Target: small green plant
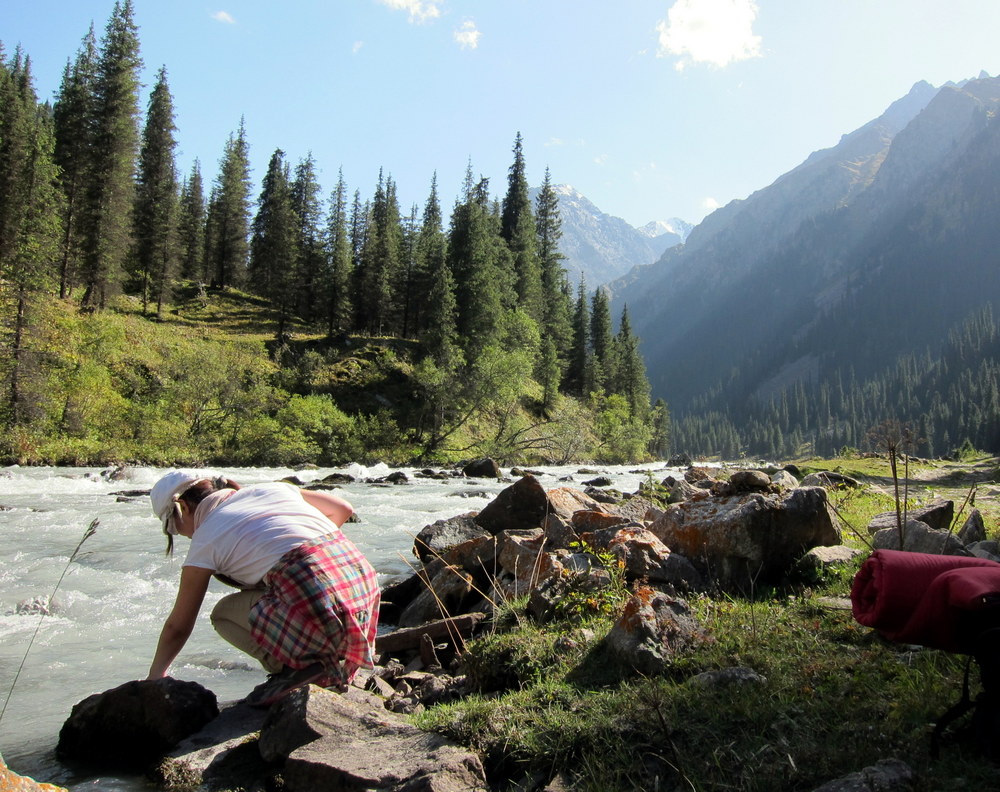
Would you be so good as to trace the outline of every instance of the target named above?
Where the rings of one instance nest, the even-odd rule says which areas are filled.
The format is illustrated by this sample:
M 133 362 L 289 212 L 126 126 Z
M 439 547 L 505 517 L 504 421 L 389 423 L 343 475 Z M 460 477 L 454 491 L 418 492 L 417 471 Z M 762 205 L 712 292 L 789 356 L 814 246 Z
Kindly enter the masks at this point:
M 608 581 L 596 584 L 592 576 L 577 574 L 566 577 L 568 589 L 556 604 L 555 611 L 557 616 L 564 618 L 578 618 L 597 615 L 611 616 L 619 613 L 629 595 L 629 589 L 625 576 L 624 561 L 609 551 L 596 549 L 584 541 L 571 543 L 570 549 L 593 559 L 608 574 Z

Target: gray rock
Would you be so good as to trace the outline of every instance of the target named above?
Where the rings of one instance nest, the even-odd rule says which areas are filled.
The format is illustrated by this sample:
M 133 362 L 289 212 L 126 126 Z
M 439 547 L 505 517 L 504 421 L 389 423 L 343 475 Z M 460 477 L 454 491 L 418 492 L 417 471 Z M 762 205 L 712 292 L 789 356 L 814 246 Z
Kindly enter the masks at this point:
M 767 678 L 759 674 L 751 668 L 739 666 L 703 672 L 691 678 L 689 684 L 702 687 L 715 687 L 754 684 L 766 684 Z
M 982 515 L 978 509 L 974 508 L 958 533 L 958 537 L 961 542 L 966 545 L 985 541 L 987 538 L 985 524 Z
M 954 506 L 952 501 L 939 499 L 921 508 L 908 510 L 905 516 L 906 520 L 914 520 L 919 521 L 936 530 L 948 530 L 953 519 Z M 869 533 L 873 534 L 880 530 L 898 527 L 897 515 L 895 511 L 878 514 L 869 522 L 868 529 Z
M 626 578 L 630 580 L 647 580 L 652 583 L 666 583 L 683 590 L 697 590 L 703 586 L 702 576 L 684 556 L 673 552 L 650 530 L 635 525 L 607 528 L 586 534 L 583 538 L 597 549 L 609 552 L 622 562 Z
M 413 552 L 421 561 L 425 562 L 434 557 L 442 555 L 449 549 L 470 539 L 490 535 L 488 531 L 479 526 L 476 521 L 477 512 L 469 512 L 451 518 L 439 520 L 423 528 L 417 535 L 414 542 Z
M 847 564 L 862 554 L 862 550 L 842 545 L 813 547 L 803 555 L 796 565 L 798 570 L 805 573 L 820 573 L 831 567 Z
M 183 740 L 155 769 L 154 774 L 161 785 L 169 789 L 206 787 L 210 789 L 249 788 L 274 772 L 274 766 L 266 762 L 260 754 L 255 737 L 266 717 L 266 710 L 252 707 L 241 702 L 224 705 L 219 716 L 199 731 Z
M 770 491 L 771 481 L 767 474 L 761 471 L 755 470 L 743 470 L 732 473 L 729 480 L 730 485 L 734 493 L 752 492 L 756 491 L 765 492 Z
M 847 475 L 831 471 L 821 471 L 819 472 L 810 474 L 802 479 L 800 486 L 805 487 L 819 486 L 830 489 L 833 488 L 859 488 L 861 485 L 859 481 Z
M 372 792 L 415 792 L 420 789 L 435 792 L 484 792 L 488 789 L 479 757 L 440 735 L 421 731 L 407 722 L 403 717 L 310 685 L 292 694 L 273 707 L 261 731 L 260 752 L 269 762 L 285 759 L 282 774 L 286 789 L 292 792 L 313 792 L 318 789 L 365 790 Z
M 475 478 L 490 478 L 499 479 L 502 475 L 500 468 L 497 462 L 490 458 L 483 458 L 470 462 L 463 467 L 463 472 L 466 477 Z
M 424 584 L 424 590 L 405 607 L 399 617 L 398 623 L 399 627 L 415 627 L 428 622 L 462 612 L 462 603 L 473 593 L 473 587 L 471 574 L 453 566 L 443 565 L 437 573 Z
M 995 540 L 988 540 L 977 542 L 966 546 L 966 550 L 976 557 L 1000 562 L 1000 543 Z
M 897 759 L 879 760 L 879 762 L 860 771 L 826 783 L 817 788 L 812 792 L 904 792 L 913 788 L 915 778 L 912 769 L 905 763 Z
M 955 535 L 941 530 L 936 530 L 921 521 L 911 519 L 906 524 L 902 545 L 900 541 L 899 532 L 896 527 L 886 528 L 876 531 L 872 539 L 872 549 L 886 549 L 944 555 L 969 555 L 964 545 Z
M 792 489 L 800 485 L 798 481 L 792 474 L 785 470 L 779 470 L 770 477 L 771 482 L 784 489 Z
M 90 696 L 76 704 L 60 731 L 57 752 L 61 758 L 76 760 L 90 767 L 143 771 L 156 762 L 183 739 L 198 731 L 218 715 L 219 711 L 215 694 L 195 682 L 182 681 L 167 677 L 159 680 L 131 681 L 112 689 Z
M 654 675 L 664 671 L 673 657 L 704 642 L 709 636 L 697 622 L 687 602 L 646 588 L 635 593 L 626 605 L 623 614 L 609 632 L 605 640 L 610 649 L 622 662 L 643 674 Z
M 779 579 L 805 551 L 817 546 L 841 544 L 841 535 L 833 520 L 825 490 L 819 487 L 800 487 L 781 494 L 754 494 L 727 498 L 698 498 L 679 504 L 671 504 L 660 518 L 650 525 L 650 530 L 674 552 L 685 556 L 705 576 L 726 589 L 746 590 L 752 584 Z

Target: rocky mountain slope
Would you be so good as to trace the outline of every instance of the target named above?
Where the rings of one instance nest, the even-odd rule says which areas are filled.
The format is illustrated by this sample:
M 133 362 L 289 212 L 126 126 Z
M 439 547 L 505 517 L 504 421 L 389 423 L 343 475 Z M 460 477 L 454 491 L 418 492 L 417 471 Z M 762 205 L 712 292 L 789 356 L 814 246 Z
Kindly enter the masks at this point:
M 727 382 L 740 381 L 740 390 L 730 398 L 770 395 L 799 379 L 815 379 L 838 367 L 860 375 L 889 365 L 902 352 L 936 347 L 949 328 L 989 300 L 1000 300 L 1000 280 L 995 273 L 996 251 L 1000 245 L 1000 129 L 1000 80 L 983 75 L 978 79 L 937 89 L 922 81 L 878 118 L 842 138 L 836 146 L 817 152 L 769 186 L 718 210 L 693 230 L 684 245 L 671 248 L 654 264 L 638 267 L 611 284 L 616 315 L 627 302 L 635 331 L 641 338 L 654 394 L 681 409 L 708 392 L 724 393 Z

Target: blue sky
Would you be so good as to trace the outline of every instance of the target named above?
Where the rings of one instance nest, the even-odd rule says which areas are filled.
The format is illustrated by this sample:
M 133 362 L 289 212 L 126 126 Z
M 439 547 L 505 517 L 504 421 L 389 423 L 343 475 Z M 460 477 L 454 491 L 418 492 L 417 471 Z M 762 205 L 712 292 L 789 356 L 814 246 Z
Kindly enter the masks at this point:
M 256 191 L 271 154 L 280 147 L 293 165 L 311 151 L 327 193 L 342 167 L 350 191 L 371 198 L 381 168 L 397 183 L 402 211 L 424 204 L 435 171 L 446 215 L 459 191 L 468 162 L 502 196 L 516 132 L 522 133 L 529 181 L 537 186 L 549 166 L 554 182 L 571 184 L 606 212 L 636 225 L 676 216 L 695 223 L 714 207 L 746 196 L 874 117 L 921 79 L 936 85 L 1000 71 L 1000 3 L 987 0 L 286 0 L 133 0 L 144 62 L 143 109 L 156 71 L 165 64 L 176 111 L 179 167 L 186 173 L 197 156 L 206 180 L 213 180 L 226 139 L 245 117 Z M 31 58 L 40 99 L 53 97 L 66 61 L 74 56 L 92 21 L 100 39 L 114 0 L 3 0 L 0 37 L 8 56 L 19 43 Z

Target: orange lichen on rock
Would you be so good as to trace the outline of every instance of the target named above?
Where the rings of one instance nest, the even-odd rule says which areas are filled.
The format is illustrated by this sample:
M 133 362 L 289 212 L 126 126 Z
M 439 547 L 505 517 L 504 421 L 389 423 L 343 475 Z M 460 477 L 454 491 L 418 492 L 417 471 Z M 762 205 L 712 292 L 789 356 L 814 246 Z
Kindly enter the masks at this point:
M 28 777 L 19 775 L 10 770 L 0 757 L 0 792 L 69 792 L 65 788 L 46 783 L 39 783 Z

